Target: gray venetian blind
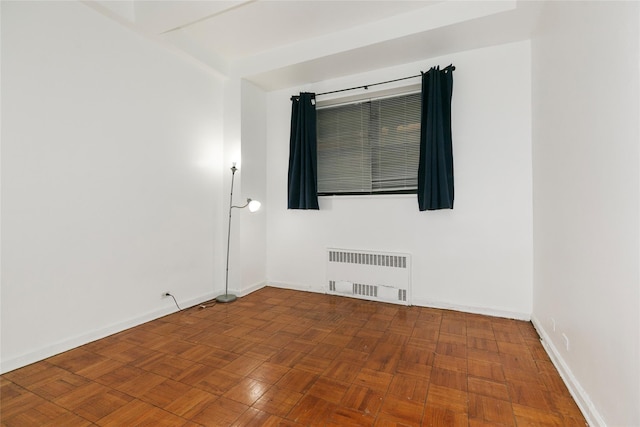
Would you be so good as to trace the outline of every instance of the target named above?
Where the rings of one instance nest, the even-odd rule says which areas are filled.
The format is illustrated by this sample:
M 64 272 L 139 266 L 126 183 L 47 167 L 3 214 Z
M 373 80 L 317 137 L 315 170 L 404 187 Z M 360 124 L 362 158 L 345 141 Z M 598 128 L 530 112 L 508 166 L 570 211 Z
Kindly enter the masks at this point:
M 417 187 L 420 127 L 420 93 L 414 93 L 350 104 L 317 109 L 318 189 L 318 194 L 365 194 L 415 192 Z

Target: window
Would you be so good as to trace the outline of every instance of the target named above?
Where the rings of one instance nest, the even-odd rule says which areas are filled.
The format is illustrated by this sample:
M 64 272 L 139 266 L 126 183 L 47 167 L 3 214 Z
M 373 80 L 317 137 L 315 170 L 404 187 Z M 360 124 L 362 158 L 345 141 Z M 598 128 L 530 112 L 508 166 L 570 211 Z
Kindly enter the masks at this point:
M 419 153 L 421 96 L 419 92 L 357 103 L 319 108 L 317 112 L 318 188 L 319 195 L 415 193 L 417 188 L 417 178 Z

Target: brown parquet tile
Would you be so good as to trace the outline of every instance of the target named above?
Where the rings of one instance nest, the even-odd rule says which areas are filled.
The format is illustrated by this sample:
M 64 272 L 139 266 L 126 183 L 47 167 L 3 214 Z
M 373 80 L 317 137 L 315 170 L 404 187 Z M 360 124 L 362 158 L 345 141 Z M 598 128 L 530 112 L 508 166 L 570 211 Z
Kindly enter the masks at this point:
M 407 307 L 266 287 L 231 304 L 207 304 L 207 309 L 197 306 L 139 326 L 0 376 L 0 425 L 5 426 L 322 426 L 585 426 L 585 420 L 543 348 L 531 323 L 422 307 Z

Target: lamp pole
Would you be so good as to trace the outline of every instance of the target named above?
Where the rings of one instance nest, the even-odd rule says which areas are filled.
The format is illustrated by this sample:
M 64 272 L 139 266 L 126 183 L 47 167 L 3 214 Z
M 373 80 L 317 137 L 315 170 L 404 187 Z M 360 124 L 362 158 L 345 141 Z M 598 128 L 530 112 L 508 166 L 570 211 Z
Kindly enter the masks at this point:
M 228 293 L 229 262 L 230 245 L 231 225 L 233 202 L 233 194 L 234 180 L 235 174 L 237 170 L 235 162 L 231 168 L 232 174 L 231 189 L 230 194 L 229 209 L 228 232 L 227 246 L 226 263 L 225 290 L 224 296 L 223 294 L 215 298 L 217 302 L 225 303 L 234 301 L 238 298 L 234 295 Z

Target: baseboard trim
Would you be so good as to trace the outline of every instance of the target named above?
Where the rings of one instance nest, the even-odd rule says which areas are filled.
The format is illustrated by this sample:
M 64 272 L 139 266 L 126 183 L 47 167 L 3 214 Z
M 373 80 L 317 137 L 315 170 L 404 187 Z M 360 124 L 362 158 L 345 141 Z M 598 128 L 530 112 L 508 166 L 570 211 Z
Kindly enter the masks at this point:
M 62 340 L 16 357 L 1 361 L 0 364 L 0 375 L 11 371 L 45 359 L 105 337 L 176 312 L 177 310 L 172 300 L 172 304 L 161 309 L 151 311 L 139 316 L 115 323 L 106 327 L 83 334 Z M 184 309 L 212 299 L 217 295 L 208 293 L 199 297 L 190 299 L 185 301 L 179 301 L 180 306 Z
M 267 286 L 267 283 L 263 281 L 264 282 L 259 282 L 249 286 L 244 289 L 244 290 L 240 291 L 236 291 L 235 294 L 239 297 L 243 297 L 248 295 Z
M 543 346 L 567 387 L 574 400 L 583 414 L 589 426 L 593 426 L 606 427 L 606 423 L 589 397 L 587 393 L 580 384 L 563 358 L 539 320 L 535 315 L 531 315 L 531 322 L 541 338 L 541 342 Z
M 510 311 L 486 307 L 470 306 L 430 300 L 412 299 L 412 305 L 433 308 L 451 310 L 469 313 L 485 315 L 496 317 L 520 320 L 529 321 L 531 317 L 529 313 Z
M 487 315 L 497 317 L 528 321 L 532 318 L 529 313 L 515 312 L 490 308 L 482 307 L 467 306 L 442 302 L 428 300 L 412 299 L 411 305 L 423 307 L 442 309 L 453 310 L 462 312 Z M 327 294 L 326 289 L 320 288 L 316 286 L 305 286 L 283 282 L 268 282 L 266 286 L 317 293 Z
M 289 283 L 283 282 L 273 282 L 269 281 L 266 285 L 267 286 L 284 289 L 296 290 L 300 291 L 316 293 L 327 294 L 326 290 L 317 288 L 316 286 L 304 286 L 296 284 Z

